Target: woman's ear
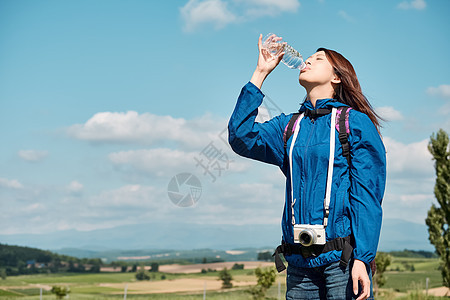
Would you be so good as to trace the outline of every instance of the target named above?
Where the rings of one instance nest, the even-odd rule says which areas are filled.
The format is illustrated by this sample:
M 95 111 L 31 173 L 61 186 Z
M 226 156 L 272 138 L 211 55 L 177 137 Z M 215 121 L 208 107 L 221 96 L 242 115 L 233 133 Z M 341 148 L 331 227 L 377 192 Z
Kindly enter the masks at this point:
M 341 79 L 335 74 L 334 73 L 334 77 L 331 82 L 332 83 L 337 84 L 341 83 Z

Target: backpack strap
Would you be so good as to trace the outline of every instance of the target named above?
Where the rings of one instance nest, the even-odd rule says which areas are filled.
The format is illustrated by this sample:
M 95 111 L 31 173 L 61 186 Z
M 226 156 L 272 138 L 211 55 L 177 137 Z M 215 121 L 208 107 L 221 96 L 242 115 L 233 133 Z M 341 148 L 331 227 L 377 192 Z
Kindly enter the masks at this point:
M 347 107 L 340 107 L 339 109 L 338 107 L 336 127 L 339 133 L 339 140 L 342 146 L 342 151 L 344 158 L 345 156 L 350 167 L 351 162 L 350 151 L 350 145 L 348 140 L 348 136 L 350 132 L 349 123 L 349 111 L 353 108 Z
M 301 113 L 294 113 L 289 121 L 288 125 L 286 126 L 283 134 L 284 148 L 285 150 L 287 146 L 287 142 L 292 135 L 293 135 L 296 123 Z
M 349 264 L 353 250 L 353 248 L 351 245 L 351 235 L 346 237 L 339 237 L 327 242 L 323 245 L 314 245 L 306 247 L 299 244 L 291 244 L 284 241 L 277 247 L 275 251 L 272 255 L 275 259 L 275 265 L 278 272 L 285 270 L 286 268 L 279 254 L 283 254 L 283 256 L 289 256 L 293 254 L 297 254 L 301 255 L 305 258 L 316 257 L 322 253 L 333 251 L 333 250 L 342 251 L 340 261 L 340 266 L 345 268 Z
M 317 117 L 325 115 L 331 113 L 331 109 L 326 108 L 326 109 L 307 110 L 303 113 L 298 112 L 293 114 L 288 124 L 285 128 L 283 136 L 284 145 L 284 149 L 288 148 L 287 147 L 287 142 L 292 135 L 293 135 L 297 121 L 299 120 L 299 116 L 302 114 L 313 119 L 317 118 Z
M 326 108 L 320 108 L 312 110 L 307 109 L 305 112 L 305 116 L 309 117 L 313 119 L 314 119 L 321 116 L 326 115 L 330 113 L 331 113 L 332 109 Z

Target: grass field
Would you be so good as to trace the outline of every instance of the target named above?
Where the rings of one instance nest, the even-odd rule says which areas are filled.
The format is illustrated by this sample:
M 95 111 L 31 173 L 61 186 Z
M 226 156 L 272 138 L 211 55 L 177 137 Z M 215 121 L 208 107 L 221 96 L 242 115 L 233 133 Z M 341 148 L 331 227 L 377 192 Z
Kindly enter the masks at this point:
M 178 300 L 203 299 L 203 292 L 206 286 L 206 299 L 251 299 L 250 294 L 246 292 L 249 287 L 256 284 L 256 277 L 253 270 L 246 269 L 242 270 L 231 270 L 234 288 L 225 290 L 221 289 L 221 283 L 218 279 L 219 272 L 181 274 L 156 272 L 150 273 L 151 281 L 136 281 L 134 273 L 62 274 L 12 276 L 0 281 L 0 299 L 31 300 L 40 300 L 40 289 L 44 289 L 42 299 L 56 299 L 55 295 L 51 294 L 50 290 L 52 286 L 66 286 L 70 287 L 69 299 L 91 300 L 98 299 L 124 299 L 124 291 L 127 286 L 127 299 L 139 300 L 144 299 L 171 299 Z M 439 269 L 439 263 L 437 259 L 394 258 L 385 275 L 387 281 L 382 291 L 382 296 L 376 299 L 444 299 L 430 297 L 426 298 L 421 296 L 425 285 L 426 278 L 429 278 L 429 288 L 443 286 Z M 277 280 L 266 295 L 274 299 L 284 299 L 285 289 L 285 273 L 277 274 Z
M 439 260 L 435 259 L 401 258 L 395 257 L 392 263 L 388 268 L 388 270 L 385 274 L 387 281 L 384 288 L 392 289 L 399 292 L 404 292 L 418 288 L 425 289 L 426 278 L 429 278 L 429 288 L 433 288 L 442 286 L 442 280 L 441 273 L 439 270 Z M 411 271 L 411 266 L 414 266 L 414 271 Z

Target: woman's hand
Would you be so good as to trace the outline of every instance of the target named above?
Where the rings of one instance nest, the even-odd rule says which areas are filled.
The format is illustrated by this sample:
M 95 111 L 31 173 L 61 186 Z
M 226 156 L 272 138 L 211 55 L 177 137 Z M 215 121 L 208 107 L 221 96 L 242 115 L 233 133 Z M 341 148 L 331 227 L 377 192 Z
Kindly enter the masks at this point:
M 358 300 L 363 300 L 367 299 L 370 295 L 370 280 L 367 271 L 365 263 L 359 260 L 355 259 L 353 264 L 352 273 L 353 287 L 353 291 L 355 295 L 358 295 L 358 283 L 360 283 L 362 288 L 362 289 L 361 293 L 357 299 Z
M 260 34 L 258 42 L 259 55 L 258 59 L 258 63 L 255 71 L 250 81 L 259 88 L 261 88 L 263 82 L 270 72 L 272 72 L 274 68 L 278 65 L 282 58 L 285 52 L 281 52 L 278 56 L 274 56 L 267 50 L 262 48 L 262 35 Z M 276 42 L 282 39 L 279 37 L 274 37 L 273 41 Z M 279 43 L 280 47 L 283 46 Z

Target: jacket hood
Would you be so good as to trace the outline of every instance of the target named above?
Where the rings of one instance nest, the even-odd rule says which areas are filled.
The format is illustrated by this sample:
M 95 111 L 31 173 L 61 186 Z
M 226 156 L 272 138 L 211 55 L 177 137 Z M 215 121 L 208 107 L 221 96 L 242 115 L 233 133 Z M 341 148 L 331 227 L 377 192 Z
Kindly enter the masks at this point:
M 307 110 L 313 110 L 321 108 L 331 108 L 336 107 L 336 108 L 345 106 L 349 106 L 345 104 L 340 102 L 339 103 L 336 99 L 329 98 L 325 99 L 317 99 L 316 104 L 315 108 L 310 100 L 306 100 L 301 106 L 299 110 L 299 112 L 303 112 Z

